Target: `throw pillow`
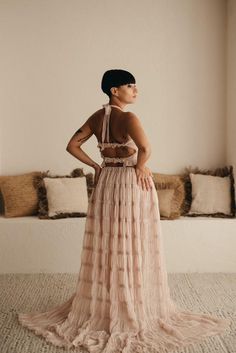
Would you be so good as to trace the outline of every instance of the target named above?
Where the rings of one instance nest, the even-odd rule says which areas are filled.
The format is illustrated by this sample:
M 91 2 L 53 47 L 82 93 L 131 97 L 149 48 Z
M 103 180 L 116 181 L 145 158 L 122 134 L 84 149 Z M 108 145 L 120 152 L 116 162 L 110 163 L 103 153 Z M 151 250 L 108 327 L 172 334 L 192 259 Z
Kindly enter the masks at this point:
M 170 218 L 171 214 L 172 206 L 172 202 L 174 195 L 174 189 L 160 189 L 162 190 L 157 190 L 159 207 L 160 216 L 164 217 L 168 219 Z
M 38 202 L 37 191 L 34 185 L 36 178 L 41 176 L 41 172 L 35 171 L 33 172 L 25 173 L 25 174 L 6 176 L 0 176 L 0 186 L 3 202 L 3 210 L 4 216 L 8 218 L 13 217 L 28 216 L 37 214 Z
M 181 177 L 182 176 L 169 174 L 155 173 L 154 171 L 153 175 L 153 179 L 155 187 L 157 191 L 158 197 L 159 195 L 159 191 L 162 190 L 168 189 L 172 189 L 175 191 L 171 194 L 173 195 L 171 202 L 171 210 L 169 216 L 166 215 L 170 212 L 166 209 L 168 202 L 167 200 L 165 206 L 162 206 L 161 203 L 164 204 L 164 197 L 166 196 L 162 196 L 159 201 L 160 211 L 160 218 L 163 219 L 175 219 L 180 217 L 182 208 L 184 203 L 184 198 L 185 194 L 184 183 Z M 163 214 L 161 211 L 161 207 L 163 211 L 165 207 L 165 210 Z M 170 200 L 170 192 L 168 195 L 168 199 Z M 167 195 L 167 193 L 166 193 L 162 195 Z
M 220 212 L 229 215 L 231 211 L 230 202 L 231 195 L 230 194 L 230 180 L 229 176 L 222 177 L 206 175 L 196 174 L 190 173 L 190 177 L 192 186 L 192 201 L 190 209 L 189 214 L 211 214 Z
M 192 217 L 197 216 L 219 217 L 226 218 L 235 218 L 235 191 L 233 169 L 232 165 L 211 170 L 190 167 L 185 167 L 185 184 L 186 188 L 185 205 L 185 211 L 184 215 Z M 219 178 L 206 178 L 202 179 L 201 176 L 214 176 Z
M 86 186 L 87 196 L 87 203 L 93 189 L 94 179 L 93 173 L 89 173 L 85 174 L 82 168 L 77 168 L 72 171 L 70 175 L 55 175 L 49 173 L 49 171 L 42 173 L 41 177 L 38 177 L 35 182 L 35 185 L 37 189 L 39 201 L 38 216 L 41 219 L 54 219 L 72 217 L 86 217 L 87 213 L 84 186 Z M 77 205 L 77 209 L 75 209 L 75 200 L 73 196 L 72 197 L 70 206 L 67 194 L 68 192 L 70 196 L 70 193 L 72 188 L 74 188 L 77 198 L 80 194 Z M 78 180 L 78 182 L 73 183 L 73 181 L 62 181 L 63 178 L 71 179 L 75 179 L 82 178 L 82 181 Z M 60 181 L 57 183 L 50 183 L 49 178 L 54 179 L 60 178 Z M 65 197 L 65 205 L 64 209 L 59 210 L 63 202 L 63 197 Z M 59 194 L 56 195 L 57 190 Z M 65 191 L 63 193 L 63 187 Z
M 82 214 L 86 215 L 88 204 L 88 199 L 86 181 L 85 177 L 83 178 L 78 177 L 76 178 L 67 178 L 63 177 L 59 178 L 55 178 L 45 177 L 44 181 L 46 188 L 48 204 L 48 216 L 51 217 L 55 216 L 59 214 L 74 213 L 78 212 Z

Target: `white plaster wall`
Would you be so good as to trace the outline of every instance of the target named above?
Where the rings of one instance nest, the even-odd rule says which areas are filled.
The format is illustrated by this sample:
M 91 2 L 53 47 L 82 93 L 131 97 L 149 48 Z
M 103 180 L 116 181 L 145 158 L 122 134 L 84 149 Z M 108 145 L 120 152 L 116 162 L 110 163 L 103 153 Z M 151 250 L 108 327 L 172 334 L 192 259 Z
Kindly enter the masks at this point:
M 226 145 L 227 147 L 227 155 L 226 164 L 232 164 L 234 169 L 234 174 L 235 182 L 236 184 L 236 63 L 236 4 L 236 0 L 228 0 L 227 12 L 228 16 L 227 27 L 227 125 L 226 123 L 227 129 Z
M 0 149 L 1 163 L 1 174 L 23 173 L 34 170 L 50 170 L 57 173 L 69 173 L 73 168 L 82 167 L 87 171 L 94 171 L 65 151 L 67 143 L 72 135 L 92 113 L 109 100 L 100 89 L 100 84 L 103 73 L 108 69 L 121 68 L 131 71 L 137 79 L 139 94 L 136 105 L 127 106 L 127 110 L 132 110 L 139 116 L 152 145 L 152 154 L 147 164 L 152 170 L 165 173 L 178 173 L 187 165 L 209 168 L 225 165 L 226 158 L 226 2 L 222 0 L 183 0 L 109 1 L 48 0 L 34 1 L 19 0 L 5 1 L 1 0 L 0 5 L 0 17 L 1 59 L 0 63 L 1 133 Z M 83 145 L 85 152 L 98 162 L 102 162 L 94 136 Z M 228 133 L 230 149 L 232 137 Z M 228 126 L 231 131 L 230 119 Z

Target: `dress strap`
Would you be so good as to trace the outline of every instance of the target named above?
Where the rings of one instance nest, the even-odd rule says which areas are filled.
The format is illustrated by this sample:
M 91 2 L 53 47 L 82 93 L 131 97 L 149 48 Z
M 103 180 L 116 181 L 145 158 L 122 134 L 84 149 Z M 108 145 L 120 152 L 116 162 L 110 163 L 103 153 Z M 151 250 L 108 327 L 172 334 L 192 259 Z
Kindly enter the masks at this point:
M 109 124 L 110 120 L 111 106 L 108 104 L 103 104 L 104 109 L 105 107 L 105 112 L 103 120 L 102 131 L 102 143 L 104 143 L 105 139 L 105 135 L 107 131 L 107 142 L 109 142 Z

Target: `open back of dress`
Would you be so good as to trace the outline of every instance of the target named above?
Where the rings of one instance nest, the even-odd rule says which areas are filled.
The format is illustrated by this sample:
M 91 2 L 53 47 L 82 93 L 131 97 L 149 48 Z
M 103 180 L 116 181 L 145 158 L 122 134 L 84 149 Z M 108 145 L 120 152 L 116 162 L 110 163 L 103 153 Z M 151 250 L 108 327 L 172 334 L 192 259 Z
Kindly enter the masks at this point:
M 99 147 L 101 154 L 101 156 L 103 159 L 101 166 L 104 167 L 106 162 L 122 162 L 124 163 L 124 167 L 127 166 L 132 166 L 136 164 L 137 162 L 137 158 L 138 148 L 135 143 L 131 138 L 127 141 L 123 143 L 114 142 L 110 142 L 110 119 L 112 107 L 112 105 L 106 104 L 102 105 L 105 109 L 105 113 L 103 118 L 102 131 L 102 141 L 97 144 L 97 147 Z M 122 147 L 124 146 L 128 146 L 133 148 L 135 152 L 131 155 L 127 157 L 109 157 L 104 155 L 102 151 L 107 147 L 112 148 L 117 148 Z M 105 137 L 106 139 L 107 142 L 105 142 Z

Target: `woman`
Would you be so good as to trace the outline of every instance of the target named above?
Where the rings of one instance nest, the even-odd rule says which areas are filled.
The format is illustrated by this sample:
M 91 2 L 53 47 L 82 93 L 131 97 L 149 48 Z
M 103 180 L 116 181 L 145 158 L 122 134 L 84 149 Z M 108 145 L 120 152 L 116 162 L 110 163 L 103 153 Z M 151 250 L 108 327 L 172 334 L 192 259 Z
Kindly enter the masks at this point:
M 206 337 L 223 332 L 232 322 L 228 319 L 223 319 L 200 313 L 194 313 L 181 309 L 171 299 L 169 289 L 162 242 L 162 234 L 157 193 L 152 178 L 152 172 L 144 165 L 150 155 L 150 146 L 139 119 L 135 114 L 123 111 L 126 105 L 134 103 L 137 95 L 136 81 L 132 74 L 124 70 L 110 70 L 105 72 L 102 79 L 102 90 L 109 96 L 109 102 L 93 114 L 72 137 L 67 146 L 67 151 L 95 170 L 95 186 L 89 200 L 84 236 L 80 271 L 75 293 L 65 302 L 45 312 L 19 313 L 19 322 L 55 345 L 70 348 L 77 352 L 110 353 L 124 352 L 129 353 L 149 353 L 170 352 L 174 349 L 192 344 Z M 101 166 L 93 161 L 80 147 L 94 133 L 97 139 L 103 161 Z

